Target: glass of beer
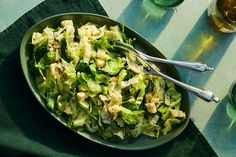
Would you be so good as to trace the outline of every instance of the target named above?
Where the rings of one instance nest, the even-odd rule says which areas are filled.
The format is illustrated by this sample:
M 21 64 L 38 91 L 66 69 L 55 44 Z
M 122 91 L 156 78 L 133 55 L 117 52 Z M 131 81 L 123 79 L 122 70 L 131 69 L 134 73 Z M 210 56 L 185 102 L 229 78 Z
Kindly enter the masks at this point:
M 227 33 L 236 32 L 236 0 L 213 0 L 211 4 L 208 8 L 208 14 L 210 21 L 217 30 Z

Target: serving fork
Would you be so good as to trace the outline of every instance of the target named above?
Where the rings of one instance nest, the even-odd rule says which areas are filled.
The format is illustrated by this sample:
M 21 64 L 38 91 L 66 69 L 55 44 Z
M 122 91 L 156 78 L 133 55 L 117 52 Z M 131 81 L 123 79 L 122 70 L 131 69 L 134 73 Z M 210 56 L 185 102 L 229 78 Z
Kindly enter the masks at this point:
M 148 62 L 149 61 L 163 63 L 169 64 L 182 67 L 188 69 L 200 72 L 213 71 L 214 69 L 213 67 L 209 67 L 205 64 L 202 64 L 197 62 L 193 62 L 177 61 L 164 59 L 147 55 L 140 51 L 124 43 L 117 41 L 111 41 L 111 44 L 114 46 L 133 52 L 141 58 L 146 64 L 149 68 L 147 71 L 149 73 L 161 76 L 167 80 L 171 81 L 177 85 L 192 93 L 203 100 L 209 102 L 213 101 L 217 103 L 221 100 L 217 97 L 215 97 L 214 93 L 208 90 L 201 89 L 187 84 L 179 81 L 157 70 L 156 69 L 153 65 Z

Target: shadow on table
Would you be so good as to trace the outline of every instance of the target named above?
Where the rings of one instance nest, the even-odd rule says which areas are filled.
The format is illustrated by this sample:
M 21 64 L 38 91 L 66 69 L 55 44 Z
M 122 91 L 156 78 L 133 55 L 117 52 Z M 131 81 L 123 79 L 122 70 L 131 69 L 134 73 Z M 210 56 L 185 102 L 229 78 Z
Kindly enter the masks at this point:
M 178 60 L 182 60 L 196 62 L 194 61 L 205 63 L 209 66 L 216 68 L 218 64 L 233 40 L 236 34 L 229 34 L 220 32 L 215 30 L 215 29 L 208 20 L 207 11 L 205 11 L 199 18 L 198 20 L 191 30 L 188 35 L 179 48 L 176 52 L 172 59 Z M 178 68 L 176 69 L 180 72 L 182 80 L 190 84 L 201 88 L 205 84 L 212 73 L 211 72 L 201 73 Z M 191 102 L 197 98 L 190 95 Z
M 235 36 L 235 34 L 229 34 L 216 31 L 211 25 L 208 20 L 207 11 L 205 11 L 199 18 L 197 22 L 189 33 L 187 37 L 183 42 L 180 47 L 176 52 L 172 59 L 179 60 L 194 61 L 205 63 L 210 66 L 217 68 L 217 66 L 223 56 L 233 40 Z M 191 83 L 195 85 L 203 86 L 211 74 L 212 73 L 204 73 L 204 75 L 201 74 L 203 73 L 192 72 L 182 69 L 181 70 L 181 75 L 183 79 L 189 83 Z M 198 79 L 193 79 L 196 78 Z
M 8 132 L 2 132 L 0 138 L 5 140 L 0 141 L 2 146 L 4 146 L 4 141 L 8 141 L 7 146 L 13 149 L 9 149 L 11 155 L 14 150 L 21 152 L 21 156 L 27 153 L 33 153 L 33 155 L 50 156 L 103 156 L 103 157 L 112 155 L 125 157 L 123 156 L 152 156 L 167 157 L 178 156 L 181 154 L 182 157 L 195 156 L 203 156 L 207 153 L 210 153 L 205 150 L 206 143 L 202 143 L 195 139 L 202 137 L 192 123 L 187 128 L 178 138 L 162 146 L 153 149 L 142 151 L 123 151 L 105 147 L 94 143 L 79 136 L 60 124 L 45 111 L 36 100 L 27 85 L 20 67 L 19 56 L 19 50 L 15 50 L 12 55 L 8 56 L 0 65 L 0 114 L 1 112 L 0 120 L 1 124 L 0 129 Z M 8 150 L 4 148 L 5 153 L 6 155 Z M 0 147 L 0 151 L 3 151 L 1 146 Z
M 235 143 L 236 135 L 236 110 L 231 110 L 231 105 L 226 95 L 217 106 L 217 107 L 212 114 L 211 118 L 209 119 L 206 127 L 205 127 L 203 132 L 207 135 L 209 143 L 213 144 L 217 151 L 219 156 L 223 156 L 232 157 L 234 156 L 229 156 L 229 154 L 233 155 L 233 151 L 234 153 L 236 149 L 236 141 Z
M 155 12 L 155 9 L 159 9 L 155 6 L 151 7 L 148 5 L 151 5 L 145 2 L 150 0 L 132 0 L 125 10 L 123 11 L 118 19 L 121 23 L 123 23 L 129 27 L 133 29 L 149 40 L 150 42 L 154 42 L 164 29 L 165 27 L 169 22 L 174 12 L 174 10 L 168 10 L 164 16 L 162 18 L 158 17 L 158 13 L 156 16 L 149 12 Z

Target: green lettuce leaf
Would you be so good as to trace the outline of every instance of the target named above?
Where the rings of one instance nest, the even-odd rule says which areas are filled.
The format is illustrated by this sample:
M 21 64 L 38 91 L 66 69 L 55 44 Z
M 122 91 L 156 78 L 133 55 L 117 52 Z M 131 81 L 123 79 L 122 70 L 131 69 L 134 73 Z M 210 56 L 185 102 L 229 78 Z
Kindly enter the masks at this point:
M 120 114 L 125 123 L 129 125 L 135 125 L 139 123 L 139 122 L 143 120 L 145 111 L 143 110 L 136 111 L 132 111 L 126 108 L 121 106 L 121 109 Z
M 106 72 L 111 75 L 115 75 L 118 74 L 121 69 L 122 68 L 124 67 L 124 63 L 121 58 L 117 58 L 116 60 L 110 60 L 106 61 L 105 66 L 105 67 L 101 69 L 102 71 Z

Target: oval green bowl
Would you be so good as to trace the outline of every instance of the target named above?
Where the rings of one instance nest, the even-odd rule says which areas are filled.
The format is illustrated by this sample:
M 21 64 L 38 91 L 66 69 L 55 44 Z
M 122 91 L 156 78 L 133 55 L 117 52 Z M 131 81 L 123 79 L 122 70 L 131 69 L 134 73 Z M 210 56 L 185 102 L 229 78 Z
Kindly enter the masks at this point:
M 55 114 L 46 108 L 44 100 L 39 95 L 34 76 L 29 67 L 29 61 L 33 52 L 32 45 L 30 45 L 31 39 L 33 32 L 41 32 L 46 26 L 53 27 L 59 26 L 61 21 L 68 19 L 73 20 L 74 25 L 78 24 L 85 24 L 88 22 L 92 22 L 97 24 L 101 26 L 105 25 L 109 26 L 114 25 L 121 25 L 120 23 L 106 17 L 94 14 L 86 13 L 66 13 L 49 17 L 39 22 L 33 26 L 28 30 L 23 38 L 21 45 L 20 52 L 20 57 L 22 69 L 27 82 L 31 90 L 41 106 L 53 117 L 60 123 L 67 127 L 65 119 L 59 117 Z M 106 146 L 119 149 L 128 150 L 140 150 L 147 149 L 155 147 L 162 145 L 171 140 L 177 137 L 186 127 L 188 123 L 189 119 L 189 98 L 188 94 L 184 89 L 177 87 L 177 90 L 181 93 L 183 98 L 182 101 L 181 109 L 185 112 L 187 116 L 185 120 L 166 135 L 161 135 L 157 138 L 152 138 L 144 136 L 141 136 L 134 140 L 130 141 L 126 140 L 120 141 L 105 140 L 99 136 L 99 135 L 87 132 L 79 132 L 70 128 L 73 132 L 90 140 L 100 144 Z M 136 38 L 135 47 L 140 50 L 150 55 L 157 56 L 155 57 L 165 58 L 163 54 L 149 42 L 136 32 L 129 28 L 125 26 L 125 34 L 129 37 Z M 168 65 L 157 64 L 161 69 L 161 71 L 178 80 L 180 79 L 176 69 L 172 66 Z

